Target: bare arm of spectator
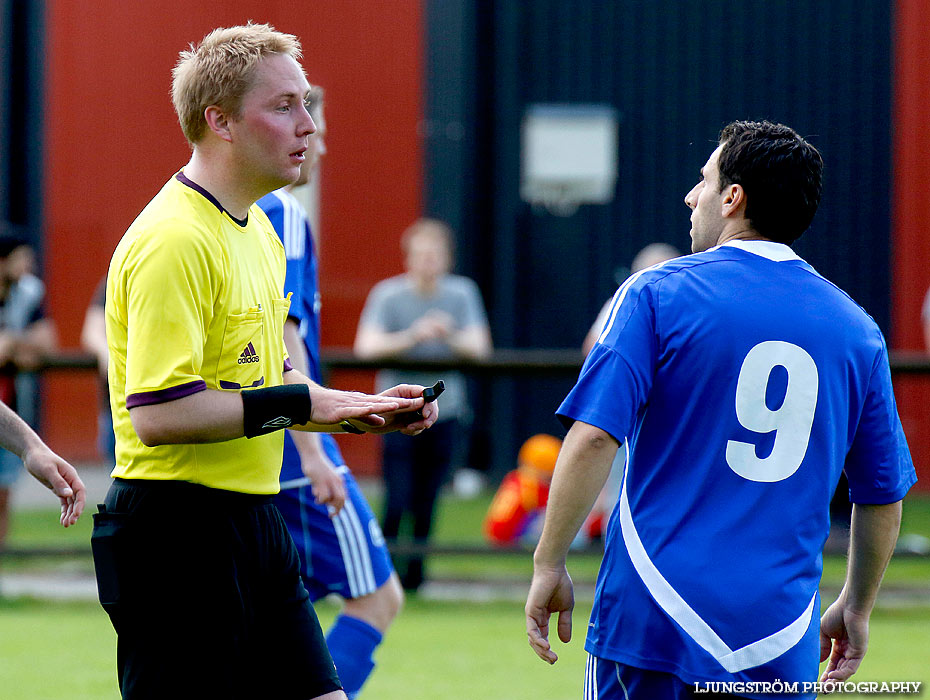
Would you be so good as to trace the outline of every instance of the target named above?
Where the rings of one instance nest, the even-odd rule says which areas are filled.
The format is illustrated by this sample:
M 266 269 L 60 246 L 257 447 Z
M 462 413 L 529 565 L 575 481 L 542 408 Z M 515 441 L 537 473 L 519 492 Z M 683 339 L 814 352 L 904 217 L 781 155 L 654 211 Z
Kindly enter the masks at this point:
M 87 310 L 82 328 L 80 341 L 82 348 L 96 355 L 99 370 L 101 374 L 106 375 L 109 355 L 106 336 L 105 319 L 105 308 L 97 304 L 91 304 Z
M 358 329 L 354 345 L 354 351 L 357 356 L 364 359 L 375 359 L 396 356 L 410 349 L 422 341 L 436 336 L 437 332 L 432 323 L 421 323 L 417 322 L 407 329 L 394 332 L 389 332 L 374 324 L 362 322 Z
M 33 370 L 40 365 L 44 357 L 55 351 L 58 345 L 56 328 L 51 319 L 43 318 L 31 324 L 16 336 L 13 360 L 20 369 Z
M 448 343 L 458 357 L 473 359 L 479 359 L 488 357 L 493 349 L 490 331 L 487 326 L 472 326 L 453 332 L 448 339 Z

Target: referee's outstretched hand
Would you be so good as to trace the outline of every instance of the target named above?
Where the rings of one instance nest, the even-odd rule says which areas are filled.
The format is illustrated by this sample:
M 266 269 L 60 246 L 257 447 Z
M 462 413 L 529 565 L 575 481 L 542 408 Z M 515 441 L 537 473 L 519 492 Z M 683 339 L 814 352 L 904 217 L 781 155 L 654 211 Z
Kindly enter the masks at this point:
M 405 403 L 394 410 L 379 411 L 377 415 L 352 421 L 360 428 L 366 432 L 380 434 L 397 431 L 407 435 L 417 435 L 433 425 L 439 417 L 438 401 L 424 402 L 422 397 L 425 387 L 419 385 L 401 384 L 382 392 L 379 396 L 387 400 L 401 401 Z M 381 419 L 381 424 L 370 422 L 371 417 Z
M 61 504 L 60 523 L 66 528 L 76 523 L 84 509 L 86 497 L 86 489 L 75 468 L 48 448 L 45 444 L 40 442 L 33 446 L 27 447 L 22 456 L 27 471 L 58 496 Z
M 530 645 L 537 655 L 549 664 L 553 664 L 558 660 L 558 656 L 552 649 L 549 640 L 549 622 L 552 614 L 558 613 L 558 637 L 564 643 L 571 641 L 572 623 L 572 612 L 574 605 L 573 584 L 565 566 L 552 568 L 536 568 L 532 581 L 525 608 L 527 636 Z
M 390 414 L 396 411 L 412 411 L 422 407 L 422 399 L 418 399 L 383 395 L 370 395 L 352 391 L 343 391 L 312 385 L 310 389 L 311 404 L 311 422 L 319 424 L 336 424 L 348 419 L 354 419 L 367 426 L 376 427 L 383 426 L 386 421 L 382 414 Z
M 407 435 L 416 435 L 424 431 L 435 423 L 439 415 L 438 401 L 422 402 L 422 398 L 425 387 L 419 385 L 401 384 L 382 392 L 382 396 L 393 396 L 414 399 L 418 402 L 413 409 L 398 410 L 389 415 L 382 416 L 386 419 L 386 426 Z

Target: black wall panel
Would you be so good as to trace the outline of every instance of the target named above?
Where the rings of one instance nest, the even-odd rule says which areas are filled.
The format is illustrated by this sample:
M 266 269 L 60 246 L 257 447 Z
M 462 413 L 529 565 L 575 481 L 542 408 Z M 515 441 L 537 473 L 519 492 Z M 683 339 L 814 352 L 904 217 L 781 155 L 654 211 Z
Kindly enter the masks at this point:
M 36 0 L 0 0 L 0 127 L 0 228 L 30 240 L 37 250 L 41 250 L 42 194 L 43 159 L 44 87 L 44 4 Z M 53 122 L 53 128 L 67 128 L 66 115 L 60 115 L 59 122 Z

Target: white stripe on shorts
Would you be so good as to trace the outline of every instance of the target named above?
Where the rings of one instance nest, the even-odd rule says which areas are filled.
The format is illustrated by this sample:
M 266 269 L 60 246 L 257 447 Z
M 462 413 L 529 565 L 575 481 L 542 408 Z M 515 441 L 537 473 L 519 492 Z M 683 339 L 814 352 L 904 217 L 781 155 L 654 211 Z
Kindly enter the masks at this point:
M 596 672 L 597 658 L 588 652 L 584 680 L 583 700 L 598 700 L 598 694 Z
M 351 500 L 347 500 L 343 508 L 338 515 L 333 518 L 333 523 L 342 554 L 351 596 L 355 598 L 372 593 L 377 589 L 365 531 Z

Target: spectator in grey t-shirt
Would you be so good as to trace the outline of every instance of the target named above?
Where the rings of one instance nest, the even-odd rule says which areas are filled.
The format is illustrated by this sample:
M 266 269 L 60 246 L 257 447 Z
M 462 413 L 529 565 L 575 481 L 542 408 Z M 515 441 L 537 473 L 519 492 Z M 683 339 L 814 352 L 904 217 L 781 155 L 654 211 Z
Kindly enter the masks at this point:
M 449 273 L 452 262 L 452 232 L 443 222 L 421 218 L 406 230 L 400 240 L 405 259 L 406 273 L 381 281 L 371 290 L 362 313 L 355 343 L 355 353 L 361 358 L 464 359 L 486 357 L 492 349 L 489 325 L 477 285 L 470 279 Z M 412 521 L 412 533 L 416 543 L 426 543 L 430 532 L 437 493 L 446 475 L 456 442 L 461 437 L 463 420 L 469 415 L 464 377 L 456 372 L 425 372 L 386 370 L 378 373 L 378 391 L 398 383 L 414 383 L 429 386 L 441 377 L 446 383 L 440 419 L 430 430 L 416 437 L 390 434 L 384 436 L 383 472 L 386 490 L 383 532 L 388 539 L 397 539 L 406 516 Z M 395 565 L 407 590 L 416 590 L 424 579 L 422 557 L 412 557 L 406 562 L 396 561 Z

